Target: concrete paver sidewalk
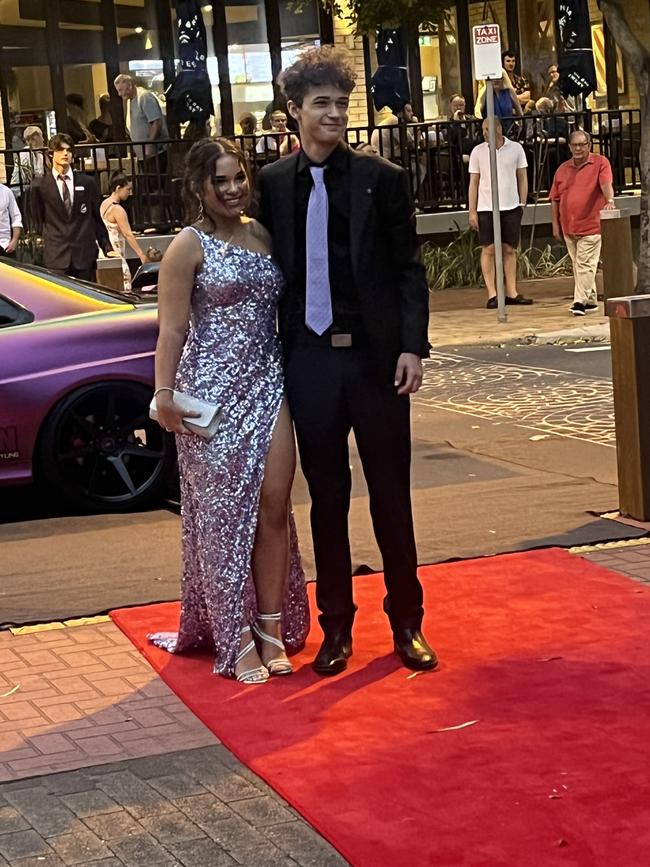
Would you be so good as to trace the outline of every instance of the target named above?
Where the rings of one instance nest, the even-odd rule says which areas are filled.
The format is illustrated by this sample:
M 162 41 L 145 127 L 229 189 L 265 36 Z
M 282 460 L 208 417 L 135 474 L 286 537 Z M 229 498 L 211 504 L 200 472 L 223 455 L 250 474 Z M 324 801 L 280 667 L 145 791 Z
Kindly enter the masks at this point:
M 6 630 L 0 634 L 0 782 L 106 762 L 185 748 L 213 745 L 214 737 L 175 696 L 117 627 L 107 620 L 97 624 L 14 635 Z
M 95 867 L 159 867 L 175 865 L 187 867 L 221 867 L 227 865 L 283 867 L 345 865 L 345 861 L 290 808 L 273 791 L 237 763 L 222 745 L 214 746 L 96 766 L 90 768 L 7 783 L 0 788 L 0 863 L 20 867 L 59 867 L 91 864 Z
M 158 867 L 164 865 L 203 867 L 238 864 L 261 865 L 342 865 L 345 861 L 272 790 L 241 764 L 166 686 L 153 669 L 111 621 L 96 624 L 16 634 L 0 631 L 0 794 L 0 865 L 19 867 L 60 867 L 77 864 L 98 867 Z
M 245 767 L 183 705 L 111 621 L 101 620 L 95 624 L 19 634 L 0 632 L 0 776 L 0 865 L 15 867 L 63 867 L 68 864 L 97 867 L 219 867 L 225 865 L 329 867 L 347 862 L 269 787 Z M 608 568 L 650 585 L 650 545 L 641 540 L 634 543 L 614 543 L 575 552 Z
M 429 339 L 434 347 L 460 345 L 494 345 L 518 343 L 574 343 L 586 341 L 609 341 L 609 320 L 605 317 L 602 301 L 599 310 L 584 317 L 575 317 L 568 311 L 573 299 L 572 279 L 564 277 L 542 280 L 524 281 L 519 284 L 520 293 L 535 300 L 531 306 L 507 306 L 508 323 L 497 322 L 497 311 L 485 309 L 486 295 L 484 289 L 448 289 L 431 293 Z
M 593 546 L 595 550 L 582 553 L 585 558 L 612 571 L 617 572 L 642 583 L 650 585 L 650 539 L 637 540 L 634 544 L 607 544 L 600 546 Z

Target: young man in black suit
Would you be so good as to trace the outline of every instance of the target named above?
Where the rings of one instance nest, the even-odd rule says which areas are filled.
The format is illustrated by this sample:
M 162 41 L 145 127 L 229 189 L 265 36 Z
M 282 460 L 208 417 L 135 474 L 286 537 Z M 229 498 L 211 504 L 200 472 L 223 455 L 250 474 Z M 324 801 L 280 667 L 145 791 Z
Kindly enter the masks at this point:
M 422 357 L 428 356 L 428 288 L 420 261 L 408 177 L 404 170 L 380 158 L 352 150 L 344 143 L 349 99 L 356 77 L 346 53 L 330 45 L 307 51 L 280 76 L 290 115 L 299 123 L 302 151 L 266 166 L 259 175 L 261 219 L 273 236 L 274 253 L 288 284 L 280 305 L 279 326 L 285 353 L 287 391 L 296 429 L 302 467 L 312 498 L 311 520 L 317 573 L 317 597 L 324 640 L 312 667 L 323 676 L 344 671 L 352 651 L 351 635 L 354 613 L 348 521 L 351 483 L 347 437 L 352 428 L 368 485 L 374 531 L 382 554 L 387 592 L 384 604 L 393 631 L 395 651 L 406 666 L 419 670 L 434 669 L 438 660 L 420 631 L 423 612 L 410 500 L 410 440 L 409 395 L 417 391 L 422 381 Z
M 91 281 L 95 280 L 96 262 L 99 245 L 106 255 L 114 255 L 107 231 L 99 212 L 100 198 L 97 187 L 93 179 L 72 169 L 74 143 L 71 137 L 65 134 L 57 134 L 50 139 L 48 145 L 53 167 L 34 181 L 31 188 L 30 205 L 36 227 L 42 231 L 44 250 L 44 266 L 54 272 Z

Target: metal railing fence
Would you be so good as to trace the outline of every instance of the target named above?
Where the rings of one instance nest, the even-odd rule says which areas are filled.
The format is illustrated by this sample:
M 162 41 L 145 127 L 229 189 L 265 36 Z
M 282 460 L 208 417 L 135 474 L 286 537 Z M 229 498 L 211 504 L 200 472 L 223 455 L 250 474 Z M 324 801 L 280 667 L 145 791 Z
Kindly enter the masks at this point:
M 438 121 L 371 127 L 353 127 L 347 130 L 347 140 L 353 148 L 368 148 L 404 168 L 408 172 L 416 207 L 422 211 L 456 211 L 467 207 L 469 153 L 482 140 L 481 119 L 467 118 L 462 121 Z M 569 156 L 568 137 L 574 128 L 588 129 L 592 137 L 594 152 L 607 156 L 612 165 L 616 193 L 632 192 L 640 188 L 639 152 L 641 133 L 640 110 L 626 109 L 547 115 L 535 114 L 504 120 L 504 132 L 524 146 L 529 162 L 529 202 L 547 199 L 556 167 Z M 119 172 L 132 179 L 134 191 L 129 207 L 132 225 L 136 231 L 169 232 L 183 225 L 182 184 L 184 156 L 194 142 L 186 140 L 169 140 L 157 143 L 160 150 L 151 156 L 144 149 L 145 143 L 129 142 L 98 143 L 78 145 L 75 150 L 75 168 L 95 177 L 102 196 L 108 194 L 110 178 Z M 30 227 L 29 188 L 35 176 L 48 169 L 47 152 L 0 150 L 0 172 L 4 166 L 6 181 L 18 199 L 26 225 Z M 253 177 L 263 165 L 281 158 L 297 146 L 297 134 L 262 133 L 235 136 L 234 140 L 246 154 Z

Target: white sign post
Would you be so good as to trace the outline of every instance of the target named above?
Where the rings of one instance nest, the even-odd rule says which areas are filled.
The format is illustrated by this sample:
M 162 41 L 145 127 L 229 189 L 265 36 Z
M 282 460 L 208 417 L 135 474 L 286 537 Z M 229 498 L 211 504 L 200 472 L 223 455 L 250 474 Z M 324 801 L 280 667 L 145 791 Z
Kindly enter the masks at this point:
M 486 102 L 488 125 L 488 142 L 490 158 L 490 178 L 492 197 L 495 270 L 498 312 L 497 316 L 498 322 L 507 322 L 503 276 L 503 260 L 502 251 L 496 146 L 496 131 L 494 107 L 494 95 L 493 80 L 502 79 L 501 41 L 499 24 L 484 24 L 473 27 L 473 53 L 476 80 L 486 80 Z

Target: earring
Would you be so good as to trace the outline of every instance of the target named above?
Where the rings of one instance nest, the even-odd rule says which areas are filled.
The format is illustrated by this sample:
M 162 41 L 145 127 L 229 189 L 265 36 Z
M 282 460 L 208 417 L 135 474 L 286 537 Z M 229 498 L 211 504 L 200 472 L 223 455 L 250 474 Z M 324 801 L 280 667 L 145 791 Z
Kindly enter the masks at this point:
M 203 203 L 200 197 L 198 195 L 197 198 L 199 202 L 199 206 L 197 218 L 197 222 L 202 222 L 204 219 L 204 214 Z

